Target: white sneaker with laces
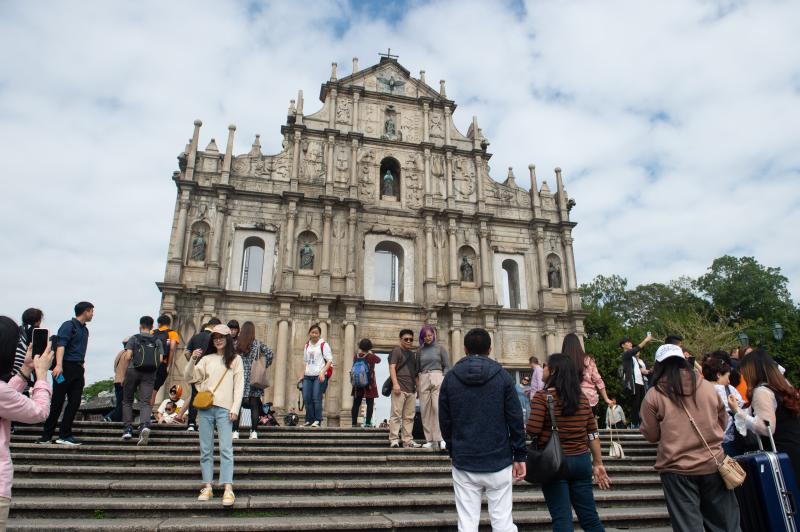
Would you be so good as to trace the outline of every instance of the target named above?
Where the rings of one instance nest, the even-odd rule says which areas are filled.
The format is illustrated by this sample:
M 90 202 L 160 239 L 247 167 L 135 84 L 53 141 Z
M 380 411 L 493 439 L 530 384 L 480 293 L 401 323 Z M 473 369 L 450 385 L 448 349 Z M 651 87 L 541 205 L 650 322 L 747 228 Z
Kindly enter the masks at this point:
M 429 449 L 433 447 L 433 442 L 431 442 L 429 441 L 422 445 L 423 448 Z
M 442 450 L 446 450 L 446 445 L 445 441 L 440 441 L 439 444 L 440 449 Z
M 310 426 L 313 428 L 319 428 L 321 426 L 319 421 L 314 421 Z
M 251 431 L 249 438 L 249 439 L 253 440 L 254 439 L 258 439 L 258 436 L 256 431 Z
M 232 434 L 232 439 L 239 439 L 240 436 L 238 431 L 233 431 Z

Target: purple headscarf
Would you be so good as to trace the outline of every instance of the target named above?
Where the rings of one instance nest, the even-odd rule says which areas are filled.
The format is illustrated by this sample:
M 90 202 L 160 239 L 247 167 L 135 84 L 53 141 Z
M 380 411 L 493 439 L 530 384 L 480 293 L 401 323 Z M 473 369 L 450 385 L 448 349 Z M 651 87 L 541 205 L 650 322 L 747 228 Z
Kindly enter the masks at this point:
M 421 329 L 419 335 L 419 344 L 421 348 L 424 344 L 424 338 L 427 332 L 431 332 L 433 335 L 433 342 L 429 345 L 434 345 L 436 341 L 436 336 L 435 329 L 430 325 L 424 325 Z

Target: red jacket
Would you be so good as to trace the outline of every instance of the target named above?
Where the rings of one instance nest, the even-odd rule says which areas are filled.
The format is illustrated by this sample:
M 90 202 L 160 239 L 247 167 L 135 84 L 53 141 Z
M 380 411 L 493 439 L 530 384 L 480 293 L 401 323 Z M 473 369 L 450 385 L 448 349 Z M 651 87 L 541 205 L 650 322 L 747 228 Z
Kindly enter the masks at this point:
M 353 386 L 350 395 L 355 397 L 357 392 L 362 393 L 364 398 L 376 398 L 379 396 L 376 382 L 375 369 L 376 364 L 381 363 L 381 358 L 370 351 L 366 356 L 366 360 L 369 367 L 369 388 L 356 390 Z M 353 364 L 360 357 L 358 352 L 353 358 Z

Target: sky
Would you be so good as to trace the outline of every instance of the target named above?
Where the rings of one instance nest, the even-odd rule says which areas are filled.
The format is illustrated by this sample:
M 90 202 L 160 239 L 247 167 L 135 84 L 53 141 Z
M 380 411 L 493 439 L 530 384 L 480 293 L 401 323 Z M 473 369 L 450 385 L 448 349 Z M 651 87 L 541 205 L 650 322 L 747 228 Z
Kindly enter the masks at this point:
M 388 47 L 415 76 L 424 69 L 432 87 L 445 78 L 448 97 L 459 104 L 453 119 L 464 134 L 474 114 L 490 144 L 492 176 L 501 182 L 512 165 L 519 184 L 528 186 L 528 164 L 536 164 L 539 181 L 554 182 L 553 168 L 562 167 L 568 194 L 578 202 L 572 212 L 578 280 L 586 283 L 597 275 L 621 274 L 633 285 L 702 275 L 715 258 L 725 254 L 755 256 L 762 264 L 783 268 L 795 300 L 800 299 L 800 257 L 796 233 L 800 218 L 800 3 L 791 1 L 577 1 L 235 2 L 38 2 L 0 1 L 0 45 L 4 51 L 0 76 L 0 145 L 4 150 L 0 202 L 0 243 L 6 251 L 0 285 L 3 313 L 18 319 L 25 307 L 43 308 L 46 328 L 56 329 L 80 299 L 95 303 L 86 381 L 108 377 L 121 338 L 135 332 L 141 314 L 157 315 L 161 297 L 154 283 L 163 279 L 176 192 L 171 176 L 198 117 L 202 120 L 200 148 L 214 138 L 223 150 L 229 123 L 237 124 L 235 153 L 245 153 L 259 132 L 264 153 L 278 153 L 289 100 L 304 90 L 306 115 L 319 109 L 319 86 L 330 77 L 330 63 L 338 61 L 340 78 L 350 73 L 352 57 L 359 57 L 361 69 L 374 64 Z

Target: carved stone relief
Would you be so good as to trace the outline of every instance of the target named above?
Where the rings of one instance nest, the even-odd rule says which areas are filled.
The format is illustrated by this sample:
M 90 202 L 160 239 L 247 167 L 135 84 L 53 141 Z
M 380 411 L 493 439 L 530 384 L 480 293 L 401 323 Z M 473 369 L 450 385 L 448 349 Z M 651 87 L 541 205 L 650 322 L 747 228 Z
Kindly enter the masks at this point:
M 405 175 L 404 186 L 406 193 L 406 200 L 408 205 L 413 208 L 421 207 L 422 202 L 422 194 L 423 186 L 420 181 L 418 172 L 407 172 Z
M 272 179 L 280 181 L 289 181 L 290 177 L 290 170 L 292 163 L 292 155 L 291 150 L 286 150 L 274 157 L 272 163 Z
M 442 114 L 437 112 L 433 112 L 430 116 L 430 129 L 429 133 L 431 137 L 435 137 L 444 138 L 444 129 L 443 118 Z
M 431 175 L 433 176 L 434 184 L 433 186 L 434 194 L 438 195 L 442 197 L 446 196 L 445 164 L 444 159 L 441 155 L 433 155 L 431 158 Z
M 384 111 L 384 115 L 383 128 L 381 138 L 388 140 L 403 140 L 402 131 L 400 131 L 398 123 L 398 115 L 394 105 L 388 105 Z
M 304 163 L 301 167 L 301 176 L 303 181 L 311 183 L 319 183 L 324 182 L 325 178 L 326 167 L 324 159 L 324 150 L 322 144 L 316 141 L 303 141 L 302 150 L 304 154 Z
M 387 71 L 389 72 L 378 73 L 376 76 L 377 86 L 379 91 L 384 93 L 400 95 L 405 95 L 405 88 L 406 82 L 403 80 L 396 77 L 393 71 Z
M 402 117 L 402 123 L 401 128 L 402 138 L 406 141 L 416 143 L 421 141 L 422 134 L 421 129 L 421 118 L 418 113 L 410 113 Z
M 465 158 L 458 157 L 454 159 L 453 164 L 454 173 L 453 180 L 453 187 L 457 199 L 468 201 L 476 189 L 474 168 L 471 161 Z
M 363 120 L 365 132 L 369 135 L 377 136 L 379 130 L 378 107 L 376 104 L 368 104 L 363 106 L 364 112 Z
M 352 120 L 351 115 L 351 102 L 347 99 L 341 98 L 337 100 L 336 119 L 337 123 L 350 124 Z
M 344 146 L 337 146 L 335 150 L 335 170 L 336 168 L 335 177 L 336 181 L 340 183 L 347 183 L 349 180 L 348 169 L 349 171 L 349 150 Z
M 333 246 L 332 250 L 333 254 L 332 262 L 333 266 L 333 274 L 336 276 L 343 276 L 346 267 L 347 223 L 344 216 L 340 216 L 335 218 L 332 225 Z
M 371 176 L 375 161 L 376 156 L 374 150 L 363 148 L 359 150 L 358 168 L 359 184 L 359 192 L 361 197 L 365 199 L 371 200 L 375 198 L 375 187 Z

